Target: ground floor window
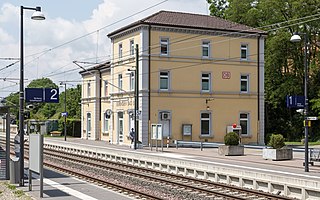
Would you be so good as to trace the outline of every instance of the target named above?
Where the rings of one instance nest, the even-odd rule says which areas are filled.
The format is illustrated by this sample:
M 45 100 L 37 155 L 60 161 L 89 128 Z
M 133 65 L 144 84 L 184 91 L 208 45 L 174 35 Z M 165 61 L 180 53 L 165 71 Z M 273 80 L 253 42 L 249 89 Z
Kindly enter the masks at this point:
M 211 120 L 210 113 L 206 113 L 208 112 L 204 113 L 201 113 L 201 135 L 204 136 L 209 136 L 210 134 Z
M 240 125 L 242 130 L 242 134 L 244 135 L 248 135 L 249 133 L 249 114 L 247 113 L 240 113 Z
M 104 114 L 104 129 L 103 129 L 105 133 L 108 133 L 109 131 L 109 124 L 110 116 L 107 112 L 105 113 Z

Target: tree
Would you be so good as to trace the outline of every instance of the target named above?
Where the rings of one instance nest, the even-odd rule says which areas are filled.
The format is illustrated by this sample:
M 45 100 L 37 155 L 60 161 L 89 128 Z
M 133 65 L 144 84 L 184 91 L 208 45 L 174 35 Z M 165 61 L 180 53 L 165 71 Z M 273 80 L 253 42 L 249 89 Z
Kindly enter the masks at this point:
M 210 7 L 211 15 L 222 17 L 228 20 L 261 29 L 267 31 L 269 34 L 266 40 L 265 51 L 265 80 L 266 102 L 266 133 L 283 133 L 286 138 L 293 140 L 300 140 L 302 136 L 302 124 L 303 116 L 285 107 L 285 95 L 303 95 L 304 67 L 303 61 L 304 57 L 304 53 L 303 42 L 299 45 L 290 43 L 290 37 L 296 31 L 308 34 L 310 41 L 308 57 L 310 79 L 309 80 L 309 91 L 308 96 L 310 104 L 310 115 L 316 114 L 320 115 L 320 88 L 319 84 L 320 78 L 320 71 L 318 65 L 320 56 L 318 40 L 320 27 L 317 13 L 320 7 L 320 0 L 230 0 L 226 1 L 216 0 L 207 1 L 212 5 Z M 319 135 L 319 126 L 312 128 L 314 136 Z

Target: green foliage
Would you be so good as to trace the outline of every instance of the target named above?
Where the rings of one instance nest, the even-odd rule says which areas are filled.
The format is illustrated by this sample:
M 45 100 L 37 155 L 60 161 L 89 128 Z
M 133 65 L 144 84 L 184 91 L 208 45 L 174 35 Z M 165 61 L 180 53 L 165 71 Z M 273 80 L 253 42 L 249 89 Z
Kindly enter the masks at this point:
M 275 149 L 279 149 L 285 146 L 285 141 L 284 137 L 280 134 L 272 134 L 270 137 L 270 139 L 268 145 L 269 146 L 270 146 Z
M 81 125 L 81 121 L 82 120 L 78 119 L 67 118 L 66 123 L 67 121 L 66 125 L 67 131 L 66 130 L 67 135 L 72 136 L 80 136 L 81 134 L 81 128 L 80 123 Z M 62 117 L 59 119 L 58 126 L 59 126 L 58 130 L 62 132 L 62 135 L 64 135 L 64 117 Z
M 231 132 L 227 133 L 224 137 L 224 141 L 225 145 L 235 145 L 233 146 L 239 145 L 239 135 L 237 133 L 233 132 Z
M 81 105 L 80 107 L 81 99 L 81 85 L 78 85 L 74 88 L 67 88 L 67 97 L 66 102 L 65 99 L 65 91 L 59 95 L 59 103 L 32 103 L 34 108 L 30 111 L 30 118 L 33 119 L 43 120 L 50 119 L 61 119 L 61 112 L 64 112 L 65 108 L 64 101 L 66 104 L 66 110 L 68 113 L 68 118 L 72 118 L 79 119 L 81 118 Z M 12 106 L 10 109 L 11 114 L 16 116 L 17 120 L 19 113 L 19 93 L 13 93 L 6 97 L 6 105 Z M 48 78 L 42 78 L 38 79 L 32 81 L 27 87 L 30 88 L 57 88 L 59 87 Z
M 211 13 L 211 15 L 216 16 L 222 18 L 226 17 L 225 16 L 225 12 L 228 7 L 228 1 L 226 0 L 207 0 L 208 3 L 211 4 L 209 8 L 209 9 Z

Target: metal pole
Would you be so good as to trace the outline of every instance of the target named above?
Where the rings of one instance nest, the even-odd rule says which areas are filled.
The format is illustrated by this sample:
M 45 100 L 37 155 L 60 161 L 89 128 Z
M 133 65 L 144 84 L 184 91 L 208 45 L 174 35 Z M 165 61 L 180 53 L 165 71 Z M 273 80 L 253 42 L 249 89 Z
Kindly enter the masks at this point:
M 136 44 L 136 63 L 135 80 L 135 112 L 134 116 L 135 124 L 135 129 L 134 146 L 135 151 L 137 148 L 138 135 L 139 121 L 137 117 L 137 113 L 139 110 L 139 51 L 138 44 Z
M 9 170 L 10 164 L 10 111 L 9 106 L 7 111 L 6 118 L 6 179 L 9 180 L 10 178 L 10 168 Z M 4 124 L 3 125 L 4 127 Z
M 307 121 L 308 113 L 308 96 L 307 91 L 308 73 L 307 56 L 307 47 L 308 37 L 307 33 L 304 33 L 304 44 L 305 48 L 304 53 L 304 65 L 305 69 L 304 86 L 305 106 L 305 172 L 309 172 L 309 162 L 308 155 L 309 157 L 308 142 L 308 119 Z
M 21 28 L 20 33 L 20 90 L 19 95 L 20 93 L 19 106 L 19 121 L 20 141 L 20 155 L 19 159 L 20 163 L 20 179 L 19 184 L 20 186 L 24 186 L 24 127 L 24 115 L 23 117 L 24 109 L 24 58 L 23 39 L 23 6 L 21 6 L 21 20 L 20 24 Z
M 64 119 L 64 139 L 66 142 L 66 130 L 67 132 L 66 120 L 67 116 L 66 111 L 66 92 L 67 94 L 66 87 L 66 83 L 64 84 L 65 88 L 64 101 L 64 110 L 65 114 Z

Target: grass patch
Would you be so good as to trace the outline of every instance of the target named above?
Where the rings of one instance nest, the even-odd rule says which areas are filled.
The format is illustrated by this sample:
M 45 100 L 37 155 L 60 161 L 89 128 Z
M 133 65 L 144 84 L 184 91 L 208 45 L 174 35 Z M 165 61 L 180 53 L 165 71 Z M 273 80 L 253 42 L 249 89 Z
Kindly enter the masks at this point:
M 301 145 L 305 145 L 301 142 L 285 142 L 286 145 L 298 145 L 296 146 Z M 309 146 L 318 145 L 320 145 L 320 141 L 312 142 L 308 141 L 310 142 L 308 142 Z
M 16 186 L 14 185 L 7 184 L 7 188 L 11 190 L 16 190 Z
M 20 197 L 24 195 L 24 192 L 21 190 L 16 190 L 12 192 L 18 197 Z

